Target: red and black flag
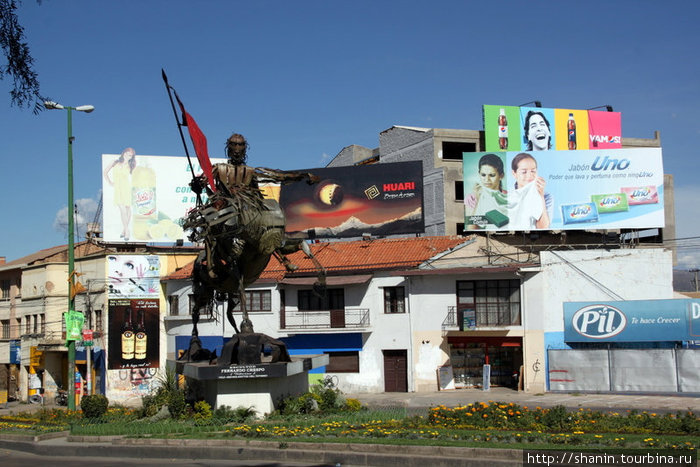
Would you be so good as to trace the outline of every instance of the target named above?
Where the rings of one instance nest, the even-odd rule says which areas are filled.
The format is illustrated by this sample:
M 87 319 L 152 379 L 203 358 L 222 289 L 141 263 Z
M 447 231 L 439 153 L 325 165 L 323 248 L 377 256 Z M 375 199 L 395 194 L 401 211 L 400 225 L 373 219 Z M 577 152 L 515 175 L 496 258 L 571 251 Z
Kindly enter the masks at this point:
M 194 119 L 186 110 L 176 91 L 169 85 L 164 71 L 161 72 L 170 96 L 170 90 L 172 90 L 182 113 L 182 123 L 178 122 L 178 126 L 186 126 L 188 130 L 197 158 L 212 191 L 216 191 L 212 170 L 211 162 L 208 154 L 207 141 L 205 136 Z M 189 154 L 185 144 L 185 151 L 189 160 Z M 175 109 L 173 104 L 173 111 Z M 182 132 L 180 128 L 181 137 Z M 193 170 L 193 177 L 195 176 Z

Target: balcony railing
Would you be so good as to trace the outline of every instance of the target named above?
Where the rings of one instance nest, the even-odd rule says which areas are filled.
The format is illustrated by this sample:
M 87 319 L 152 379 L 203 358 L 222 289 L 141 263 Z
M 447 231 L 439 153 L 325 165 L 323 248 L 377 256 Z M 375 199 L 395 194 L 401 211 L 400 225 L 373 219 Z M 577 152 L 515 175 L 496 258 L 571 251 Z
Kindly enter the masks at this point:
M 346 308 L 320 311 L 285 311 L 280 314 L 280 329 L 306 329 L 367 328 L 370 324 L 370 316 L 369 309 L 365 308 Z
M 481 327 L 492 327 L 519 326 L 521 323 L 521 313 L 519 307 L 515 308 L 518 305 L 510 304 L 485 304 L 476 306 L 477 309 L 472 311 L 459 309 L 455 306 L 449 306 L 447 314 L 442 323 L 442 330 L 459 330 L 463 331 Z

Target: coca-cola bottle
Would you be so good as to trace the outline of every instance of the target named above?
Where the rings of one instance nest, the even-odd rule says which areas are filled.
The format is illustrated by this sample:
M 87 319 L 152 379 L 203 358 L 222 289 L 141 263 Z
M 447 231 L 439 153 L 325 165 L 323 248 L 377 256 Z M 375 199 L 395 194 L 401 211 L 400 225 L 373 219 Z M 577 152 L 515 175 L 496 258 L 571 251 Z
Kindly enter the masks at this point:
M 506 150 L 508 146 L 508 132 L 507 119 L 505 114 L 505 110 L 501 107 L 498 119 L 499 148 L 502 150 Z
M 576 124 L 574 118 L 573 113 L 569 113 L 567 125 L 568 139 L 568 150 L 575 150 L 577 146 L 576 145 Z

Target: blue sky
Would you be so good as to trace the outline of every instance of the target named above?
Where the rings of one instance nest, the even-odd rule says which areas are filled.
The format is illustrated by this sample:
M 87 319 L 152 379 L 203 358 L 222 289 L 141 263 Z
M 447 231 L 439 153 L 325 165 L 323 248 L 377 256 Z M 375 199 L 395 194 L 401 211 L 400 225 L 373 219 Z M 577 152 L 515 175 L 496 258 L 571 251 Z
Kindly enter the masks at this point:
M 607 104 L 622 113 L 623 137 L 653 138 L 655 130 L 661 131 L 665 172 L 675 175 L 677 239 L 699 235 L 700 219 L 697 149 L 700 145 L 700 89 L 698 56 L 700 8 L 695 2 L 615 1 L 567 2 L 363 1 L 168 1 L 24 0 L 18 12 L 35 62 L 43 93 L 66 105 L 93 104 L 97 109 L 91 114 L 73 113 L 75 196 L 87 218 L 99 199 L 101 186 L 101 153 L 118 153 L 128 145 L 147 155 L 184 155 L 160 72 L 162 67 L 208 138 L 211 157 L 222 157 L 224 140 L 234 131 L 245 134 L 251 145 L 250 164 L 285 169 L 322 166 L 348 144 L 378 147 L 378 133 L 394 125 L 482 130 L 482 104 L 518 105 L 537 99 L 546 107 L 584 109 Z M 9 105 L 10 81 L 0 81 L 0 103 L 4 143 L 0 149 L 1 196 L 6 200 L 0 238 L 0 255 L 10 260 L 68 241 L 59 216 L 66 211 L 66 112 L 46 111 L 38 115 Z M 689 266 L 700 266 L 700 247 L 682 241 L 678 259 Z

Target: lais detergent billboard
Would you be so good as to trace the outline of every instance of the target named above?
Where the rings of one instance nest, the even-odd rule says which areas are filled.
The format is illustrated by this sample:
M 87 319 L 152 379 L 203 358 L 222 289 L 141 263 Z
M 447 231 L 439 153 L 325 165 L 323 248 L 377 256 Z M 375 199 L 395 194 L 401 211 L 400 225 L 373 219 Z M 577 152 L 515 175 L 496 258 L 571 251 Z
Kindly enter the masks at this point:
M 603 111 L 488 105 L 483 105 L 483 112 L 485 139 L 485 150 L 490 151 L 528 151 L 561 150 L 613 149 L 622 148 L 621 127 L 621 114 L 617 112 L 607 112 Z
M 657 148 L 560 151 L 552 150 L 519 152 L 463 153 L 465 224 L 466 230 L 508 231 L 613 229 L 628 228 L 640 229 L 664 227 L 663 171 L 661 150 Z

